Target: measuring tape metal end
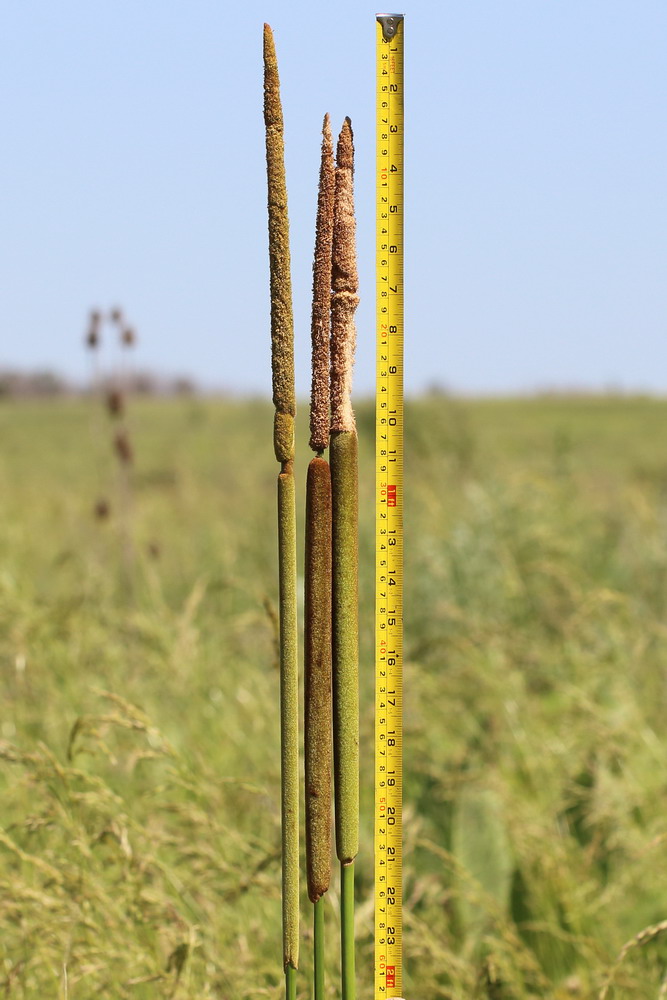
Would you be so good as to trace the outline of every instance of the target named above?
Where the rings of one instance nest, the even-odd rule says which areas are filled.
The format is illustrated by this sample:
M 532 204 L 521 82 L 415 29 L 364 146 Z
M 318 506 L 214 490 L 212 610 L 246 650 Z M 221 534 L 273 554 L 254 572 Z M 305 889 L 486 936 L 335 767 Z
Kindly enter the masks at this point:
M 399 24 L 404 18 L 404 14 L 378 14 L 376 19 L 382 27 L 383 41 L 388 42 L 392 40 L 396 34 Z

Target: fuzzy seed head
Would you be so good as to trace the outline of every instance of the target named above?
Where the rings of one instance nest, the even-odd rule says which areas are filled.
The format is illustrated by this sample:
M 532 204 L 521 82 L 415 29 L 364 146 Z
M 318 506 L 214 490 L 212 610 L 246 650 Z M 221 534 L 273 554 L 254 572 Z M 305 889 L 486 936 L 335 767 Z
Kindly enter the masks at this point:
M 273 401 L 278 412 L 294 416 L 296 409 L 294 381 L 294 347 L 289 238 L 289 228 L 284 160 L 283 121 L 278 70 L 273 36 L 269 25 L 264 25 L 264 110 L 268 191 L 268 214 L 271 314 Z
M 310 425 L 310 448 L 320 453 L 328 447 L 330 416 L 330 322 L 332 267 L 332 248 L 334 216 L 335 169 L 333 155 L 333 142 L 329 114 L 324 117 L 321 163 L 319 183 L 313 275 L 313 294 L 311 328 L 312 356 L 312 379 Z
M 352 377 L 356 342 L 356 331 L 354 316 L 359 300 L 357 293 L 358 288 L 353 187 L 354 154 L 353 137 L 350 119 L 346 118 L 338 140 L 335 179 L 335 199 L 332 265 L 331 334 L 331 431 L 352 431 L 356 427 L 351 402 Z

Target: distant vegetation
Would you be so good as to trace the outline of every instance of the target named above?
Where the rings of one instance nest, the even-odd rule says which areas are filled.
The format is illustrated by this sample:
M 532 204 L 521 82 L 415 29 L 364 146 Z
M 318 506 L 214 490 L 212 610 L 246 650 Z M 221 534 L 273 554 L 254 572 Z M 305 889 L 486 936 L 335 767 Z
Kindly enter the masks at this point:
M 91 510 L 102 470 L 111 467 L 108 436 L 88 433 L 98 410 L 89 400 L 21 401 L 0 407 L 2 518 L 0 522 L 0 925 L 0 993 L 11 998 L 276 998 L 281 997 L 279 727 L 276 647 L 277 555 L 265 528 L 275 519 L 275 462 L 262 444 L 271 434 L 271 406 L 196 398 L 132 403 L 133 587 L 129 592 L 116 509 L 101 521 Z M 608 999 L 657 1000 L 667 964 L 667 686 L 667 402 L 597 398 L 457 402 L 435 395 L 408 403 L 406 414 L 405 996 L 430 1000 L 593 1000 L 625 943 L 637 940 L 618 969 Z M 373 409 L 357 406 L 360 466 L 361 818 L 363 848 L 357 860 L 357 932 L 360 998 L 372 998 L 373 518 Z M 307 409 L 297 416 L 297 454 L 307 455 Z M 339 886 L 335 872 L 326 919 L 335 927 Z M 297 508 L 302 523 L 305 458 L 299 465 Z M 307 996 L 309 949 L 305 949 L 302 998 Z M 328 982 L 340 976 L 332 953 Z
M 92 391 L 92 385 L 77 383 L 55 372 L 47 370 L 26 371 L 4 368 L 0 368 L 0 400 L 4 398 L 32 398 L 86 395 Z M 153 396 L 190 395 L 197 392 L 197 383 L 187 376 L 163 376 L 147 371 L 130 371 L 124 376 L 128 391 L 135 395 Z M 95 391 L 105 391 L 113 386 L 115 379 L 110 376 L 97 380 Z

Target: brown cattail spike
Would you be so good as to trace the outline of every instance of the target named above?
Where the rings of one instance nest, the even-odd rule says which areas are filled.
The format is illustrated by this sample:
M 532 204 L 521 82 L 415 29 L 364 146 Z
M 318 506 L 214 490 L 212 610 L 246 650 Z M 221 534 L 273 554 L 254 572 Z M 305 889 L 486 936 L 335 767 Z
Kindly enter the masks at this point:
M 308 894 L 311 901 L 315 902 L 328 890 L 331 872 L 331 833 L 332 727 L 332 629 L 331 606 L 332 515 L 331 477 L 329 463 L 321 458 L 314 458 L 309 464 L 307 478 L 306 513 L 304 638 L 304 665 L 306 821 L 306 851 Z
M 356 334 L 354 316 L 359 300 L 357 293 L 358 281 L 356 258 L 355 226 L 353 190 L 353 169 L 354 157 L 353 136 L 350 119 L 346 118 L 338 140 L 335 179 L 334 235 L 333 240 L 331 318 L 332 322 L 331 345 L 331 431 L 351 431 L 356 427 L 351 404 L 351 390 Z
M 333 156 L 333 141 L 328 113 L 324 119 L 321 163 L 319 183 L 315 248 L 313 270 L 313 295 L 311 329 L 312 353 L 312 379 L 310 425 L 311 436 L 309 444 L 314 451 L 321 453 L 328 447 L 330 418 L 330 393 L 329 389 L 330 369 L 330 322 L 332 267 L 332 247 L 334 216 L 335 171 Z
M 283 122 L 278 69 L 273 37 L 270 27 L 264 25 L 264 108 L 268 189 L 269 241 L 272 355 L 273 399 L 277 416 L 294 417 L 296 410 L 294 379 L 294 361 L 293 326 L 287 197 L 284 164 Z M 277 460 L 288 463 L 293 457 L 293 420 L 276 420 L 274 442 Z

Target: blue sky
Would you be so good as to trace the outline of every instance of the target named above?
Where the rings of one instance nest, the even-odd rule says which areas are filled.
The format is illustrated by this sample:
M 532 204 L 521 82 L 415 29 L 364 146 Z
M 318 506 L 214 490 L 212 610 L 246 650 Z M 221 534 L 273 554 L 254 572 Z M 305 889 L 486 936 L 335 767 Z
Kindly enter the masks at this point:
M 321 120 L 328 110 L 336 127 L 350 114 L 357 147 L 357 204 L 361 291 L 356 390 L 368 393 L 374 382 L 374 136 L 375 10 L 346 0 L 330 7 L 249 0 L 233 6 L 204 0 L 27 2 L 4 9 L 0 77 L 3 153 L 0 163 L 1 297 L 0 366 L 51 367 L 80 378 L 87 372 L 82 340 L 88 308 L 121 305 L 139 332 L 137 364 L 169 373 L 187 372 L 206 384 L 269 395 L 269 316 L 262 105 L 261 35 L 265 19 L 274 28 L 282 81 L 291 223 L 299 390 L 308 387 L 310 281 Z M 411 392 L 436 383 L 463 392 L 512 392 L 547 387 L 610 387 L 667 391 L 667 281 L 667 4 L 662 0 L 464 0 L 443 4 L 420 1 L 406 6 L 406 386 Z

